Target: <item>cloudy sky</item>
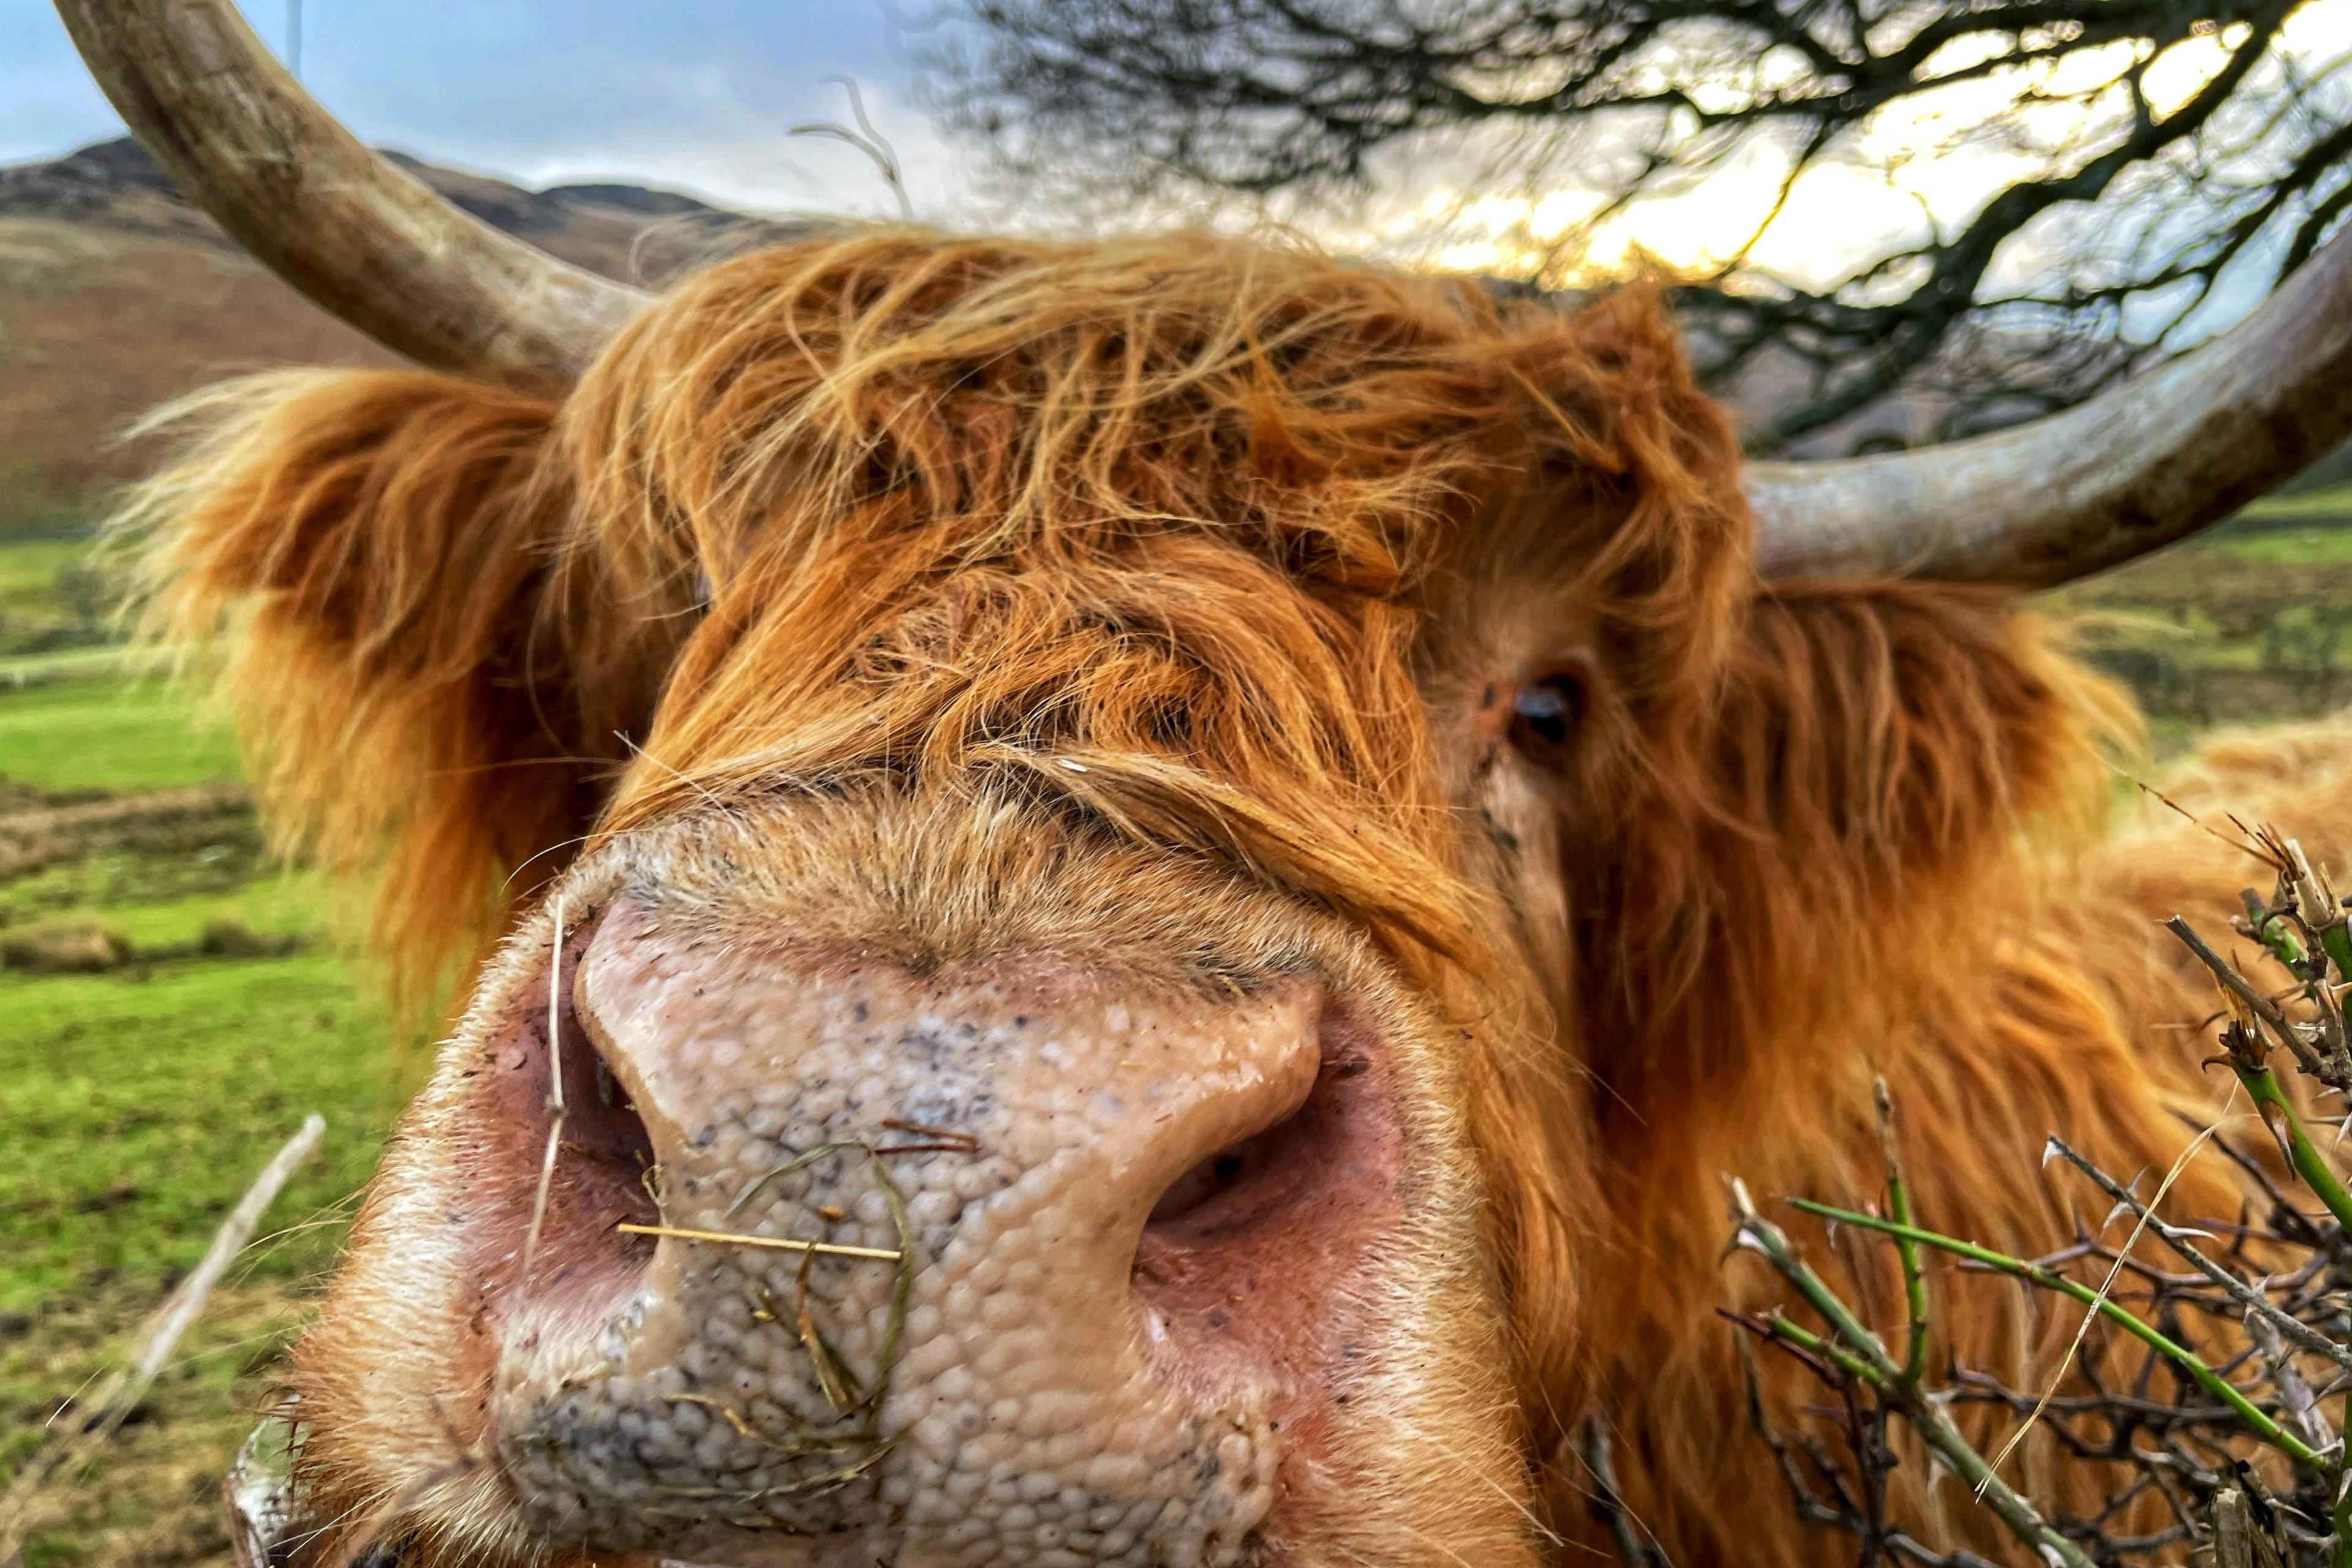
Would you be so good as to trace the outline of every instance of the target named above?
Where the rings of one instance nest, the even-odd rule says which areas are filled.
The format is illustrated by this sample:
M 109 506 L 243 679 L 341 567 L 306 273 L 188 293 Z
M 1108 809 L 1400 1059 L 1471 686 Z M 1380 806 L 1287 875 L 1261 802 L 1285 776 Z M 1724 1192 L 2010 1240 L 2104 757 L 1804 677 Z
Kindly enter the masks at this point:
M 856 79 L 868 112 L 900 160 L 919 217 L 945 224 L 1017 220 L 1019 214 L 985 200 L 982 160 L 938 137 L 915 100 L 910 37 L 893 18 L 919 18 L 929 0 L 304 0 L 302 78 L 329 108 L 368 142 L 535 184 L 612 176 L 676 186 L 755 212 L 808 209 L 887 214 L 895 204 L 868 160 L 835 142 L 790 134 L 793 125 L 848 116 L 840 75 Z M 47 0 L 0 0 L 0 163 L 55 154 L 121 130 L 80 66 Z M 1523 197 L 1487 202 L 1495 211 L 1461 214 L 1446 168 L 1420 165 L 1407 185 L 1364 205 L 1359 223 L 1327 237 L 1345 250 L 1378 250 L 1466 226 L 1466 243 L 1447 244 L 1434 258 L 1466 268 L 1496 265 L 1500 258 L 1484 235 L 1537 216 Z M 1847 257 L 1821 244 L 1824 232 L 1881 237 L 1919 223 L 1916 195 L 1849 180 L 1814 183 L 1780 232 L 1794 237 L 1790 257 L 1763 256 L 1804 272 L 1838 270 Z M 1605 266 L 1636 242 L 1674 262 L 1693 263 L 1750 222 L 1740 201 L 1713 191 L 1644 213 L 1601 247 Z M 242 0 L 249 21 L 283 53 L 289 0 Z M 1542 219 L 1556 227 L 1592 203 L 1588 193 L 1567 191 L 1544 199 Z M 1769 176 L 1730 181 L 1735 197 L 1769 198 Z
M 788 134 L 794 123 L 847 117 L 845 91 L 826 78 L 845 75 L 859 81 L 869 114 L 898 153 L 920 216 L 946 222 L 974 207 L 975 160 L 941 142 L 912 102 L 908 42 L 881 0 L 305 0 L 302 61 L 305 82 L 337 115 L 370 142 L 537 184 L 611 175 L 672 185 L 758 210 L 891 211 L 893 204 L 870 163 L 839 143 Z M 0 164 L 51 155 L 121 132 L 121 123 L 82 69 L 48 0 L 0 0 Z M 287 0 L 245 0 L 247 16 L 272 47 L 284 47 Z M 925 0 L 906 0 L 897 15 L 919 14 Z

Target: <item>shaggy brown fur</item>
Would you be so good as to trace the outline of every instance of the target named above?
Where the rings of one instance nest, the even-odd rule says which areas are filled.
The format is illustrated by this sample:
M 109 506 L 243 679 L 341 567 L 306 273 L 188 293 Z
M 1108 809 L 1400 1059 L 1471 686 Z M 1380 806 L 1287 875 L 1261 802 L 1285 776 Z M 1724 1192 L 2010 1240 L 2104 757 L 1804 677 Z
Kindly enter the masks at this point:
M 383 937 L 412 980 L 477 952 L 580 843 L 693 809 L 793 789 L 966 782 L 1223 866 L 1349 920 L 1461 1023 L 1490 1237 L 1517 1334 L 1521 1443 L 1563 1535 L 1591 1535 L 1567 1430 L 1590 1407 L 1615 1423 L 1632 1505 L 1684 1563 L 1811 1560 L 1764 1450 L 1736 1438 L 1739 1382 L 1712 1304 L 1764 1282 L 1720 1283 L 1721 1176 L 1843 1197 L 1874 1186 L 1866 1088 L 1874 1069 L 1899 1085 L 1926 1210 L 1946 1226 L 2034 1251 L 2066 1226 L 2032 1156 L 2052 1128 L 2127 1170 L 2177 1147 L 2173 1109 L 2201 1100 L 2186 1050 L 2149 1030 L 2195 1014 L 2194 995 L 2144 933 L 2046 912 L 2107 789 L 2095 746 L 2117 721 L 2105 689 L 2051 654 L 1998 595 L 1901 584 L 1758 588 L 1727 425 L 1691 384 L 1662 312 L 1639 292 L 1564 317 L 1454 284 L 1201 237 L 1055 247 L 877 232 L 741 258 L 694 278 L 625 331 L 559 408 L 431 374 L 351 373 L 247 382 L 186 407 L 195 445 L 145 496 L 160 624 L 185 637 L 235 623 L 235 693 L 285 835 L 356 872 L 383 864 Z M 1539 777 L 1498 742 L 1493 692 L 1563 662 L 1585 679 L 1587 714 L 1574 757 Z M 2020 1378 L 2049 1348 L 2011 1294 L 1960 1291 L 1952 1343 Z M 2154 914 L 2210 868 L 2175 838 L 2098 874 Z M 2187 1205 L 2225 1198 L 2200 1172 Z

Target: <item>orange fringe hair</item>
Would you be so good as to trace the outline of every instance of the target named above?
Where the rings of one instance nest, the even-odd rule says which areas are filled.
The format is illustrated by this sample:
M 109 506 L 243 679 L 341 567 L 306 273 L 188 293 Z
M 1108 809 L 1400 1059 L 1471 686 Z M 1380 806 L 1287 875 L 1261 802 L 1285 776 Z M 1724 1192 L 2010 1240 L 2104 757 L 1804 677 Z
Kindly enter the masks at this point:
M 1234 868 L 1353 917 L 1433 989 L 1539 992 L 1481 1037 L 1469 1069 L 1535 1461 L 1559 1480 L 1559 1526 L 1582 1533 L 1566 1427 L 1589 1400 L 1650 1431 L 1621 1462 L 1650 1523 L 1701 1542 L 1787 1512 L 1767 1456 L 1736 1481 L 1718 1443 L 1738 1409 L 1727 1339 L 1706 1318 L 1724 1227 L 1715 1175 L 1736 1163 L 1764 1190 L 1838 1192 L 1869 1172 L 1868 1068 L 1932 1079 L 1918 1125 L 1963 1095 L 2046 1131 L 2082 1098 L 2046 1070 L 2079 1028 L 2126 1061 L 2131 1002 L 2070 957 L 2012 951 L 2045 854 L 2105 794 L 2095 744 L 2117 713 L 2104 688 L 2050 655 L 1997 595 L 1899 584 L 1758 588 L 1727 421 L 1691 383 L 1663 310 L 1633 289 L 1568 316 L 1450 282 L 1197 235 L 1062 246 L 880 231 L 812 241 L 712 266 L 634 321 L 559 406 L 422 373 L 274 375 L 205 395 L 171 414 L 190 444 L 131 511 L 148 530 L 152 625 L 180 641 L 231 633 L 226 679 L 284 841 L 378 884 L 380 940 L 415 989 L 477 952 L 582 843 L 692 805 L 869 777 L 1007 790 Z M 1460 816 L 1441 787 L 1423 690 L 1450 658 L 1443 604 L 1465 578 L 1525 572 L 1590 614 L 1607 699 L 1561 810 L 1575 973 L 1515 978 L 1504 917 L 1465 872 Z M 2042 1235 L 2063 1217 L 2018 1170 L 1938 1132 L 1913 1151 L 1920 1177 L 1956 1158 L 1939 1218 L 1997 1241 Z M 2126 1167 L 2170 1142 L 2175 1086 L 2150 1073 L 2088 1145 Z M 2033 1352 L 2010 1302 L 1981 1319 L 2005 1368 Z M 1595 1342 L 1585 1323 L 1664 1337 L 1638 1356 Z M 1801 1561 L 1793 1519 L 1758 1561 Z
M 1198 838 L 1430 949 L 1461 954 L 1473 922 L 1443 834 L 1431 835 L 1412 595 L 1494 500 L 1543 469 L 1605 472 L 1639 507 L 1589 563 L 1654 709 L 1693 712 L 1709 659 L 1734 615 L 1745 531 L 1718 414 L 1686 384 L 1669 331 L 1640 295 L 1565 319 L 1475 289 L 1196 236 L 1060 247 L 884 233 L 765 252 L 711 268 L 632 325 L 561 407 L 420 372 L 264 375 L 196 395 L 153 421 L 187 437 L 178 460 L 135 498 L 125 522 L 145 536 L 150 630 L 183 645 L 229 633 L 224 678 L 287 846 L 380 879 L 379 943 L 413 976 L 472 950 L 592 832 L 622 828 L 693 795 L 851 770 L 1015 766 L 1048 750 L 1101 754 L 1087 803 L 1152 833 Z

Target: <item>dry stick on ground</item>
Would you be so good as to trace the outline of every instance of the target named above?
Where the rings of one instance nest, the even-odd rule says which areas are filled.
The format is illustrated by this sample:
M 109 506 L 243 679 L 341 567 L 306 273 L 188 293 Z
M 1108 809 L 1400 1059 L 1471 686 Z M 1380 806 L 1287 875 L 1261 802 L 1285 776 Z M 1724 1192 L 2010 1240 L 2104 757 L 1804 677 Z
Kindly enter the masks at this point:
M 168 1298 L 148 1324 L 137 1357 L 108 1378 L 97 1393 L 59 1415 L 50 1436 L 0 1496 L 0 1566 L 14 1568 L 34 1524 L 33 1503 L 49 1476 L 79 1468 L 110 1439 L 170 1360 L 182 1336 L 202 1313 L 211 1291 L 251 1238 L 264 1215 L 291 1174 L 314 1151 L 324 1131 L 324 1119 L 313 1112 L 267 1164 L 218 1229 L 205 1256 Z

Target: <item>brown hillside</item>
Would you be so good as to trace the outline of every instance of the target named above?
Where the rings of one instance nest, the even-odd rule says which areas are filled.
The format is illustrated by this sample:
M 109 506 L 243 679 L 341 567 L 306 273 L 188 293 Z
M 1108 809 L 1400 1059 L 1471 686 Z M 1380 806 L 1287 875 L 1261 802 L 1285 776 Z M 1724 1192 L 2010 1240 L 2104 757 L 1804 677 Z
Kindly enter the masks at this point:
M 394 363 L 388 355 L 307 302 L 243 255 L 201 212 L 181 198 L 139 147 L 127 140 L 96 145 L 55 161 L 0 169 L 0 531 L 71 524 L 88 510 L 96 489 L 141 469 L 141 454 L 112 438 L 144 412 L 171 396 L 238 372 L 284 365 Z M 576 263 L 620 279 L 654 275 L 743 229 L 748 221 L 676 194 L 624 185 L 572 185 L 540 191 L 401 159 L 417 175 L 484 220 Z

